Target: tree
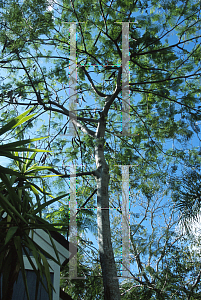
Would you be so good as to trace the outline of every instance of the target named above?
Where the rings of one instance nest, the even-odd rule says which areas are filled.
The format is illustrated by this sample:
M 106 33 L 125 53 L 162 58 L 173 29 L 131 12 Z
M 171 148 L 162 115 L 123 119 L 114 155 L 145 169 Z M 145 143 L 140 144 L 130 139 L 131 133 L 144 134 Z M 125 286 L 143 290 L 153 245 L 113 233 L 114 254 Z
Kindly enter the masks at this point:
M 189 239 L 185 235 L 180 229 L 178 225 L 179 216 L 176 209 L 172 204 L 169 197 L 168 188 L 162 187 L 150 200 L 142 196 L 140 192 L 136 193 L 131 192 L 131 207 L 140 208 L 140 212 L 136 219 L 136 214 L 131 213 L 130 218 L 131 258 L 131 266 L 129 272 L 130 277 L 125 279 L 121 285 L 121 298 L 124 299 L 185 299 L 198 299 L 200 295 L 200 253 L 190 247 Z M 113 232 L 113 239 L 116 240 L 114 250 L 118 258 L 121 250 L 120 243 L 119 228 Z M 113 228 L 117 227 L 121 218 L 114 218 L 115 222 Z M 200 248 L 200 241 L 197 241 L 196 246 Z
M 192 238 L 195 233 L 192 228 L 196 226 L 195 221 L 199 223 L 201 203 L 200 200 L 200 186 L 201 182 L 200 165 L 200 161 L 199 154 L 195 152 L 190 154 L 191 158 L 191 164 L 186 166 L 186 167 L 182 172 L 180 177 L 175 178 L 175 176 L 171 176 L 170 182 L 173 192 L 172 198 L 179 210 L 181 215 L 181 220 L 180 225 L 188 236 Z
M 82 176 L 86 189 L 81 188 L 78 181 L 77 203 L 81 207 L 90 194 L 97 188 L 97 216 L 99 248 L 105 299 L 120 299 L 119 285 L 111 240 L 109 212 L 110 203 L 109 198 L 120 189 L 114 176 L 120 172 L 120 165 L 131 165 L 130 170 L 131 189 L 139 189 L 146 197 L 151 198 L 157 189 L 155 180 L 164 183 L 170 173 L 169 166 L 175 167 L 175 163 L 182 165 L 187 159 L 182 143 L 188 142 L 195 132 L 190 126 L 200 120 L 200 87 L 199 83 L 200 69 L 200 5 L 195 1 L 180 2 L 175 0 L 165 1 L 113 1 L 109 3 L 93 1 L 62 1 L 54 6 L 45 0 L 27 0 L 20 3 L 15 0 L 2 5 L 0 40 L 2 44 L 1 67 L 12 72 L 9 80 L 1 86 L 2 103 L 18 110 L 27 105 L 32 107 L 44 117 L 48 115 L 48 121 L 40 127 L 40 134 L 47 132 L 51 136 L 46 144 L 47 149 L 55 150 L 53 155 L 43 155 L 39 162 L 52 164 L 52 172 L 59 174 L 61 178 L 69 178 L 66 165 L 70 162 L 75 165 L 77 161 L 80 166 L 76 167 L 77 177 Z M 63 136 L 70 120 L 75 131 L 74 136 Z M 75 26 L 67 22 L 78 22 L 76 29 L 77 33 L 76 52 L 77 59 L 75 64 Z M 18 112 L 4 109 L 1 115 L 5 117 Z M 30 122 L 28 126 L 21 130 L 26 136 L 34 122 Z M 128 87 L 130 91 L 130 102 L 128 110 Z M 67 92 L 68 86 L 72 87 L 69 98 Z M 75 107 L 74 99 L 79 103 L 80 109 Z M 169 140 L 173 143 L 173 147 L 166 146 Z M 128 75 L 128 60 L 130 60 L 130 75 Z M 34 126 L 41 125 L 38 117 Z M 94 197 L 87 203 L 94 204 Z M 46 58 L 46 67 L 41 61 Z M 75 89 L 76 72 L 75 66 L 77 70 L 77 80 Z M 130 36 L 129 52 L 127 42 Z M 68 76 L 69 64 L 71 76 Z M 121 112 L 123 121 L 121 129 Z M 69 26 L 71 33 L 69 37 Z
M 165 188 L 160 186 L 159 192 L 157 192 L 153 195 L 152 199 L 148 199 L 139 192 L 130 194 L 130 204 L 131 208 L 130 219 L 130 236 L 131 242 L 130 261 L 131 263 L 128 278 L 124 278 L 120 285 L 121 299 L 182 299 L 198 299 L 200 296 L 200 290 L 201 286 L 200 279 L 200 240 L 191 242 L 179 228 L 179 223 L 180 217 L 176 209 L 172 204 L 171 195 L 168 191 L 168 184 Z M 66 267 L 61 274 L 63 278 L 61 283 L 66 292 L 73 298 L 96 299 L 104 299 L 101 287 L 100 266 L 97 257 L 98 250 L 94 248 L 93 242 L 87 241 L 87 237 L 79 237 L 79 254 L 78 276 L 83 278 L 83 280 L 69 280 L 69 271 Z M 113 211 L 111 221 L 111 230 L 113 249 L 116 259 L 118 276 L 121 276 L 121 254 L 122 250 L 121 243 L 121 213 L 115 214 Z M 64 211 L 61 204 L 56 216 Z M 114 205 L 118 201 L 117 197 L 111 201 Z M 136 214 L 133 212 L 140 209 L 140 213 Z M 58 219 L 63 221 L 62 214 Z M 87 243 L 89 250 L 86 250 Z M 54 211 L 51 216 L 55 216 Z
M 41 211 L 48 205 L 62 198 L 64 195 L 42 203 L 44 198 L 51 195 L 32 182 L 33 178 L 38 178 L 42 179 L 45 175 L 41 176 L 37 174 L 39 171 L 48 170 L 47 166 L 37 166 L 33 161 L 37 152 L 41 152 L 42 150 L 22 147 L 28 143 L 43 139 L 42 137 L 35 139 L 30 139 L 7 143 L 0 145 L 0 155 L 6 157 L 14 159 L 15 163 L 18 167 L 18 171 L 13 169 L 0 166 L 0 205 L 0 211 L 1 215 L 0 224 L 0 274 L 2 282 L 2 300 L 11 300 L 13 295 L 13 287 L 21 270 L 25 286 L 28 299 L 29 299 L 28 287 L 23 259 L 23 250 L 37 275 L 37 282 L 41 281 L 44 287 L 43 274 L 47 280 L 48 292 L 50 299 L 52 299 L 52 284 L 50 278 L 49 264 L 46 257 L 50 258 L 60 265 L 58 254 L 49 233 L 58 261 L 51 256 L 47 252 L 34 242 L 32 238 L 29 236 L 33 229 L 38 228 L 49 230 L 55 230 L 54 226 L 47 223 L 41 217 Z M 32 109 L 29 109 L 0 128 L 0 136 L 4 136 L 3 141 L 6 135 L 11 130 L 31 119 L 36 114 L 29 114 Z M 38 270 L 33 263 L 27 250 L 31 250 L 38 267 Z M 33 153 L 29 158 L 29 152 Z M 37 197 L 34 202 L 33 196 Z M 26 150 L 30 151 L 24 155 Z M 42 221 L 42 225 L 37 223 Z M 37 215 L 39 212 L 40 216 Z M 31 191 L 33 192 L 31 196 Z

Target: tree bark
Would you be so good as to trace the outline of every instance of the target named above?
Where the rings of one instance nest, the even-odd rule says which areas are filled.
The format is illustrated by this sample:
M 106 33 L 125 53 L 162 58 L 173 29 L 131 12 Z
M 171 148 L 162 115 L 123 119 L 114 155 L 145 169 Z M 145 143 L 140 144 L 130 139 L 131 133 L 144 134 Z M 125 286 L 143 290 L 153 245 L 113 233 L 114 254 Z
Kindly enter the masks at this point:
M 95 150 L 95 157 L 97 170 L 96 170 L 95 174 L 97 186 L 97 213 L 98 235 L 99 250 L 100 256 L 100 260 L 102 271 L 104 290 L 104 300 L 120 300 L 119 281 L 118 283 L 117 272 L 114 257 L 111 239 L 110 223 L 109 216 L 109 197 L 108 193 L 109 177 L 109 168 L 104 156 L 104 143 L 105 123 L 104 118 L 97 128 L 97 136 Z

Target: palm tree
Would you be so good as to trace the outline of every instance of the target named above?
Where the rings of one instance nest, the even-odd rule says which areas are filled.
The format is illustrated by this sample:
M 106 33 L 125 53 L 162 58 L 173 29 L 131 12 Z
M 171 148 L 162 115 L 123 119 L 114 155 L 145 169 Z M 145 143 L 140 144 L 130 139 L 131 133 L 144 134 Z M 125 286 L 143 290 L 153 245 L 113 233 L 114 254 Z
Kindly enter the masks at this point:
M 36 153 L 39 152 L 49 151 L 45 150 L 33 149 L 24 147 L 24 145 L 44 138 L 38 138 L 34 139 L 29 139 L 0 145 L 0 156 L 4 156 L 13 159 L 17 168 L 16 169 L 0 166 L 0 212 L 1 216 L 0 221 L 0 273 L 2 281 L 2 300 L 11 300 L 12 298 L 14 284 L 18 277 L 20 269 L 21 270 L 25 286 L 28 299 L 30 299 L 28 291 L 27 282 L 23 258 L 24 252 L 37 275 L 37 284 L 40 280 L 46 290 L 42 278 L 46 276 L 49 298 L 52 299 L 52 290 L 53 286 L 50 279 L 50 272 L 47 257 L 59 264 L 60 263 L 57 251 L 53 241 L 49 234 L 57 259 L 55 259 L 51 256 L 43 249 L 33 241 L 31 233 L 34 229 L 38 228 L 46 230 L 59 230 L 54 227 L 55 224 L 50 224 L 46 221 L 42 219 L 41 213 L 44 208 L 49 205 L 67 195 L 67 194 L 54 198 L 48 193 L 33 182 L 33 179 L 37 178 L 41 179 L 46 176 L 37 173 L 51 168 L 46 166 L 39 166 L 34 162 Z M 32 118 L 36 114 L 30 114 L 32 109 L 30 109 L 9 122 L 0 129 L 0 137 L 17 126 Z M 30 258 L 29 250 L 30 250 L 37 264 L 37 269 Z M 52 199 L 44 202 L 46 196 L 52 197 Z M 31 156 L 28 155 L 33 152 Z
M 173 200 L 175 201 L 176 205 L 180 212 L 180 221 L 182 226 L 184 230 L 187 235 L 192 237 L 192 227 L 193 223 L 198 221 L 200 217 L 201 203 L 201 178 L 200 165 L 197 163 L 195 163 L 187 169 L 182 171 L 182 175 L 176 178 L 175 176 L 171 178 L 171 186 L 173 189 Z

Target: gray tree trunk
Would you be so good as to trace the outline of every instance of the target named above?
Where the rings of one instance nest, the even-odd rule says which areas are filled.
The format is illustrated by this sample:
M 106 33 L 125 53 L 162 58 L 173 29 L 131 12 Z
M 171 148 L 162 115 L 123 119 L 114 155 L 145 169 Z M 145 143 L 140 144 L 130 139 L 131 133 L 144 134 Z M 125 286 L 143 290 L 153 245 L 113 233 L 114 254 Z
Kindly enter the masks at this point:
M 100 260 L 102 271 L 104 290 L 104 300 L 120 300 L 119 281 L 118 283 L 117 272 L 114 257 L 111 239 L 110 223 L 109 214 L 109 197 L 108 192 L 109 178 L 109 168 L 104 156 L 104 138 L 106 122 L 104 117 L 99 124 L 96 132 L 96 136 L 95 157 L 97 170 L 95 174 L 97 185 L 97 213 L 98 235 L 98 239 L 100 256 Z

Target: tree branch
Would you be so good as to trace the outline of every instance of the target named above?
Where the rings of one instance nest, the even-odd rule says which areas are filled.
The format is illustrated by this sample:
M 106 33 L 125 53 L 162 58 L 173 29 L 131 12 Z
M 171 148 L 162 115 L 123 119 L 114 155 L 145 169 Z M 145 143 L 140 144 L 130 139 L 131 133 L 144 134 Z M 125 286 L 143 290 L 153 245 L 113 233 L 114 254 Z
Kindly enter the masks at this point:
M 76 214 L 77 215 L 81 210 L 81 209 L 85 207 L 85 206 L 88 202 L 93 196 L 97 191 L 97 187 L 93 192 L 87 199 L 84 203 L 79 209 L 78 207 L 78 210 Z
M 78 66 L 82 68 L 89 81 L 90 82 L 93 89 L 97 94 L 98 96 L 102 97 L 106 97 L 109 95 L 106 95 L 106 94 L 99 91 L 98 90 L 95 86 L 91 77 L 87 71 L 86 70 L 84 66 L 78 65 Z
M 133 83 L 129 83 L 130 86 L 138 85 L 147 84 L 156 83 L 160 83 L 172 80 L 181 79 L 189 78 L 189 77 L 201 75 L 201 73 L 196 73 L 192 74 L 183 76 L 181 76 L 170 78 L 170 77 L 160 80 L 156 81 L 158 80 L 153 81 L 155 80 L 151 81 L 145 81 Z
M 62 178 L 67 178 L 80 176 L 89 175 L 94 175 L 94 172 L 96 171 L 82 172 L 81 172 L 73 174 L 62 174 L 62 173 L 58 171 L 53 168 L 48 170 L 56 174 L 57 175 L 58 175 Z

